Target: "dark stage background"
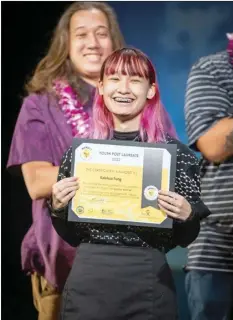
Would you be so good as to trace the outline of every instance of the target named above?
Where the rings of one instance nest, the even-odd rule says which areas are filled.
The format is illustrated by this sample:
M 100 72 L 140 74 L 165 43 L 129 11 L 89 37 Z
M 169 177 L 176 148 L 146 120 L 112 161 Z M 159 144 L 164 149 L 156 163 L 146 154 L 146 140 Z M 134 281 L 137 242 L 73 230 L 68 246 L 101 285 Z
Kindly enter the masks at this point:
M 37 319 L 32 303 L 30 279 L 21 272 L 20 257 L 20 247 L 22 239 L 31 224 L 31 204 L 21 178 L 12 178 L 5 169 L 12 135 L 24 92 L 23 88 L 25 81 L 45 52 L 53 29 L 64 9 L 71 2 L 22 2 L 2 2 L 2 145 L 2 311 L 2 319 L 7 320 Z M 139 48 L 146 52 L 156 65 L 163 101 L 176 125 L 179 136 L 184 143 L 188 141 L 185 133 L 183 107 L 185 86 L 190 66 L 198 57 L 221 50 L 225 49 L 227 42 L 225 32 L 233 32 L 233 2 L 128 2 L 124 2 L 111 2 L 117 13 L 122 30 L 128 44 Z M 185 262 L 185 251 L 178 248 L 169 253 L 168 258 L 173 269 L 179 295 L 180 309 L 180 320 L 188 320 L 186 302 L 184 294 L 182 266 Z

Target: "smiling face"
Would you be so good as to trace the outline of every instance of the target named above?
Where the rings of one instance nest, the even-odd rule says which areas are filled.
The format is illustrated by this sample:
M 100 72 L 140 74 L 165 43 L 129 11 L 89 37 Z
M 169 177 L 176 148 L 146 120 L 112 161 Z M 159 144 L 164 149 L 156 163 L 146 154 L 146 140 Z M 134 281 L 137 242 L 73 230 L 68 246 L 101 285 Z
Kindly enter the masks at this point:
M 155 94 L 155 85 L 150 85 L 149 80 L 141 76 L 118 73 L 114 73 L 116 74 L 104 75 L 103 81 L 99 83 L 99 92 L 103 97 L 106 108 L 113 114 L 113 116 L 121 120 L 122 121 L 132 119 L 138 116 L 142 111 L 146 103 L 147 99 L 152 99 Z
M 93 79 L 98 80 L 101 67 L 105 59 L 111 54 L 113 48 L 108 24 L 107 19 L 104 13 L 99 10 L 95 9 L 89 10 L 81 10 L 76 12 L 72 17 L 70 21 L 70 39 L 69 56 L 73 64 L 80 75 L 84 80 L 89 79 Z

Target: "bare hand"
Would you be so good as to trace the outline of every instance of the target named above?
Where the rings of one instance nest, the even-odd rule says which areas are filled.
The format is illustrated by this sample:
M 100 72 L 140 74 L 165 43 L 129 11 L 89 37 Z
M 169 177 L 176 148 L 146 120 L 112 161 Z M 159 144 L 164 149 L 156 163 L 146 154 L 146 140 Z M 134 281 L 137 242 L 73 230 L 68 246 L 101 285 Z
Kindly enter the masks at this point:
M 164 191 L 160 190 L 159 193 L 158 198 L 158 202 L 159 208 L 163 211 L 170 217 L 176 219 L 183 220 L 183 221 L 187 219 L 190 215 L 192 211 L 191 205 L 189 203 L 184 197 L 174 192 L 168 191 Z
M 52 190 L 52 205 L 54 209 L 59 209 L 65 207 L 68 203 L 74 196 L 76 192 L 79 188 L 79 182 L 78 178 L 74 177 L 68 177 L 70 178 L 65 178 L 59 181 L 53 185 Z

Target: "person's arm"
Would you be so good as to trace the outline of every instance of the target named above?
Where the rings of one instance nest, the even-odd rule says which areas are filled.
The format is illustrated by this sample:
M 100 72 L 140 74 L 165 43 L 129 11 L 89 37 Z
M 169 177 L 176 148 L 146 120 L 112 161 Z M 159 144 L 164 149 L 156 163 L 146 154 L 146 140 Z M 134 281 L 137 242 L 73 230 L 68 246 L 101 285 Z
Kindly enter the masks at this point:
M 227 91 L 223 88 L 221 88 L 214 75 L 214 67 L 210 62 L 206 61 L 205 64 L 198 64 L 193 67 L 190 73 L 187 85 L 185 104 L 185 115 L 187 131 L 189 139 L 189 146 L 195 150 L 201 152 L 204 157 L 211 162 L 221 162 L 233 155 L 233 151 L 225 148 L 226 137 L 229 135 L 233 128 L 233 119 L 229 117 L 228 111 L 231 107 L 231 103 Z
M 225 146 L 226 150 L 230 152 L 231 151 L 233 151 L 233 131 L 227 136 L 226 140 L 226 144 Z
M 201 194 L 199 168 L 198 161 L 197 158 L 192 164 L 188 165 L 187 169 L 182 175 L 183 179 L 185 180 L 185 184 L 181 183 L 178 187 L 179 188 L 179 192 L 189 203 L 191 207 L 191 213 L 187 220 L 182 221 L 175 219 L 173 222 L 173 235 L 174 243 L 183 247 L 187 246 L 195 240 L 198 235 L 200 228 L 200 220 L 204 218 L 211 214 L 208 208 L 203 202 L 200 197 Z
M 174 192 L 161 190 L 160 189 L 158 198 L 159 208 L 168 215 L 167 216 L 173 219 L 173 243 L 180 246 L 185 247 L 196 239 L 200 229 L 200 218 L 194 206 L 191 205 L 187 199 L 179 194 Z
M 221 163 L 229 157 L 233 155 L 233 149 L 226 149 L 225 147 L 226 139 L 230 134 L 232 130 L 233 126 L 233 119 L 225 118 L 220 120 L 204 134 L 197 141 L 197 146 L 198 150 L 202 153 L 205 158 L 211 162 Z
M 53 201 L 54 195 L 54 190 L 56 190 L 56 186 L 70 179 L 72 180 L 71 175 L 71 166 L 72 152 L 72 148 L 69 148 L 65 153 L 62 159 L 58 174 L 57 181 L 52 188 L 53 191 L 51 196 L 47 203 L 49 208 L 50 213 L 53 226 L 56 231 L 61 238 L 72 246 L 75 247 L 79 245 L 83 237 L 83 233 L 84 229 L 80 227 L 75 223 L 67 221 L 68 215 L 68 201 L 63 204 L 61 203 L 55 208 Z M 63 192 L 64 190 L 59 189 Z
M 174 243 L 182 247 L 186 247 L 196 239 L 199 233 L 200 229 L 200 219 L 198 213 L 195 209 L 195 206 L 192 205 L 192 210 L 191 214 L 188 219 L 184 221 L 176 220 L 173 221 L 173 235 Z
M 53 165 L 53 160 L 48 129 L 45 117 L 44 119 L 43 109 L 47 103 L 46 96 L 41 97 L 40 95 L 30 95 L 25 99 L 19 114 L 16 124 L 12 140 L 8 162 L 7 166 L 9 171 L 13 174 L 22 174 L 28 191 L 31 198 L 35 199 L 47 197 L 51 196 L 52 186 L 56 181 L 58 172 L 58 167 Z
M 52 186 L 56 182 L 58 174 L 59 166 L 54 166 L 48 162 L 37 161 L 33 161 L 35 162 L 30 162 L 22 164 L 22 172 L 27 189 L 31 199 L 47 198 L 51 196 Z

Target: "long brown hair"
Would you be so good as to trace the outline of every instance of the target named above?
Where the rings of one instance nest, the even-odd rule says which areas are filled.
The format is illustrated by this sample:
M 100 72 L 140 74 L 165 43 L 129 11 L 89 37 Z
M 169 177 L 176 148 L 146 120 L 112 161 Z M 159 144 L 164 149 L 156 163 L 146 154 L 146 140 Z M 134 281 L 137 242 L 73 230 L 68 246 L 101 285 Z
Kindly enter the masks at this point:
M 68 57 L 69 51 L 69 27 L 71 18 L 78 10 L 86 10 L 97 9 L 104 13 L 108 21 L 111 38 L 113 45 L 113 51 L 124 46 L 124 39 L 120 30 L 116 15 L 114 11 L 110 6 L 103 2 L 84 2 L 75 2 L 70 6 L 66 10 L 61 17 L 56 28 L 47 54 L 38 64 L 32 77 L 26 85 L 27 94 L 34 93 L 41 93 L 46 91 L 50 92 L 52 91 L 53 81 L 58 78 L 66 79 L 76 92 L 78 92 L 80 98 L 84 101 L 87 99 L 88 95 L 83 82 Z

